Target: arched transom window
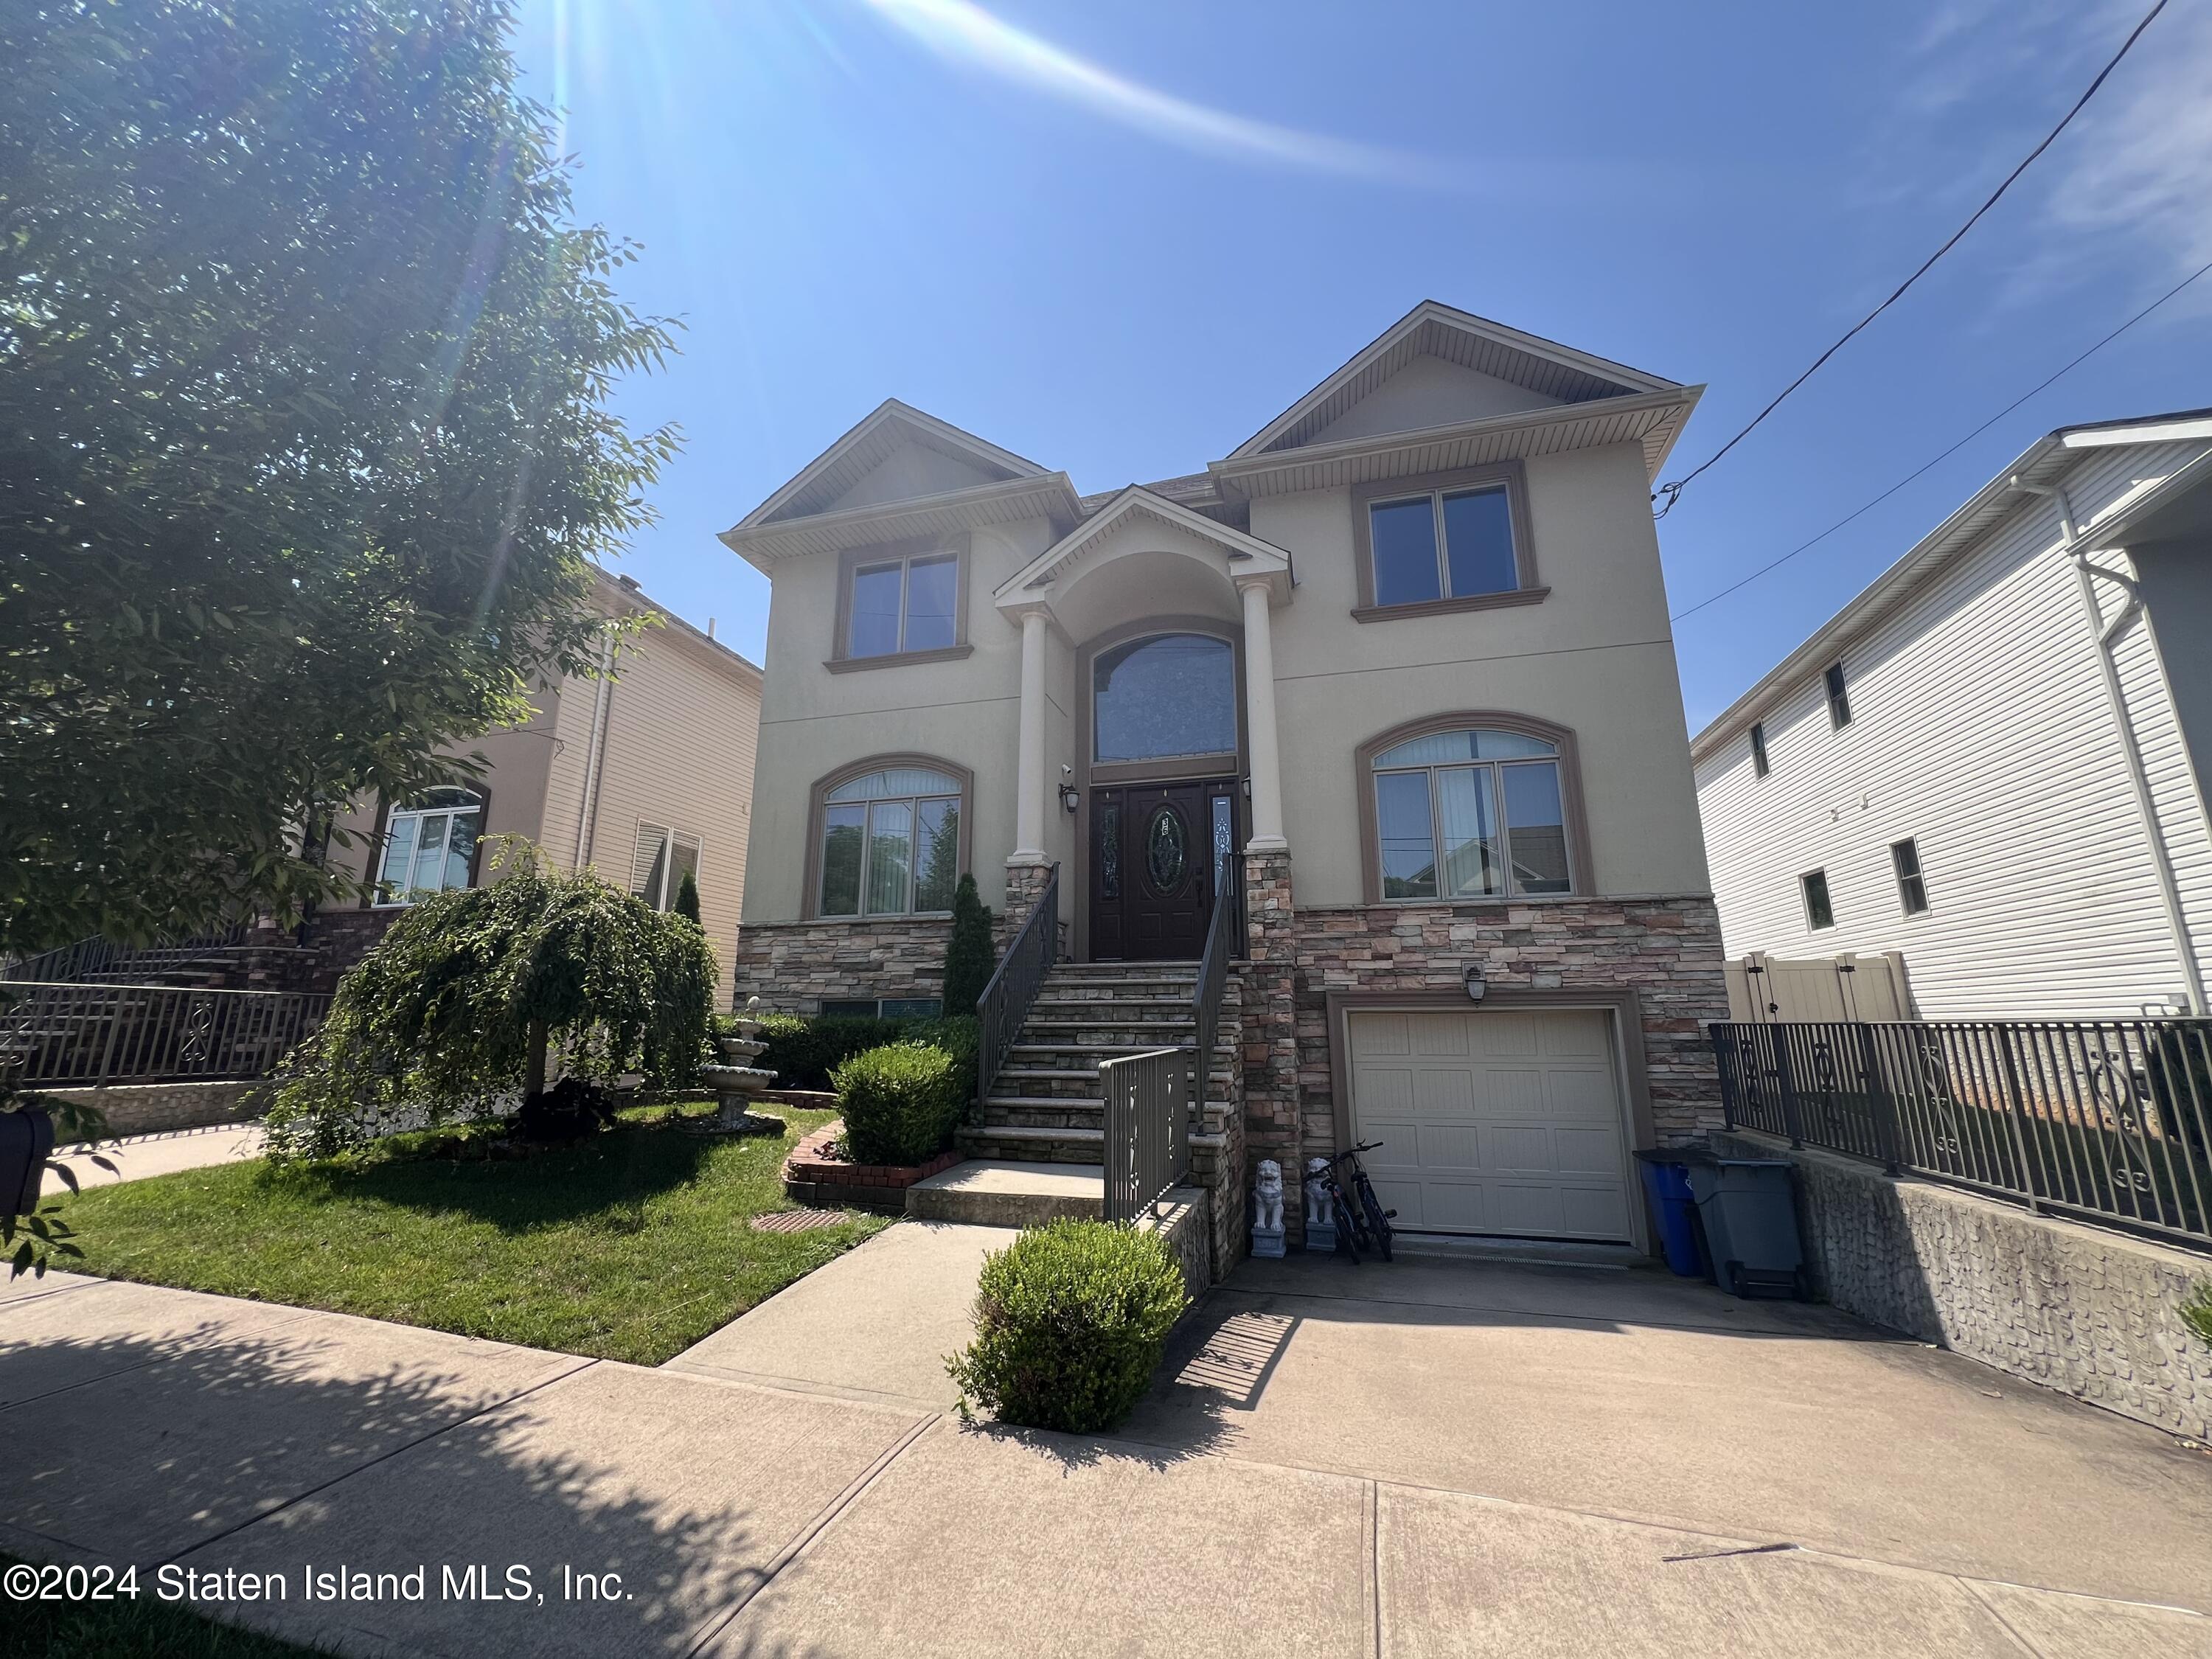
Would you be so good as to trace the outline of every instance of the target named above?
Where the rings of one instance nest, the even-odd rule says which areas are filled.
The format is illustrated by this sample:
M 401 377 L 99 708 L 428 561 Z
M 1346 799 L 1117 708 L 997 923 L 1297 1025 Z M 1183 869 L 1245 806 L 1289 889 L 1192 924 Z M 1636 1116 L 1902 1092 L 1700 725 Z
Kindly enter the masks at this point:
M 1572 890 L 1558 744 L 1515 732 L 1478 728 L 1433 732 L 1396 744 L 1373 757 L 1371 766 L 1382 899 L 1404 901 L 1567 893 Z
M 1234 653 L 1229 641 L 1206 635 L 1178 633 L 1151 635 L 1100 652 L 1093 664 L 1094 762 L 1133 762 L 1234 753 L 1237 747 Z
M 949 913 L 959 872 L 961 781 L 947 772 L 923 766 L 890 765 L 847 779 L 823 796 L 817 913 L 823 917 Z

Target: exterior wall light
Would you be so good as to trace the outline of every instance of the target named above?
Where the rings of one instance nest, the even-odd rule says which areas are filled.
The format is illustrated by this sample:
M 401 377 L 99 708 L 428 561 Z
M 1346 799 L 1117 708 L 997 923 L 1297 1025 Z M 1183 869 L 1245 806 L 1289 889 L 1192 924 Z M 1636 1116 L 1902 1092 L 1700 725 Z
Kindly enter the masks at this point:
M 1078 811 L 1080 799 L 1079 794 L 1073 784 L 1073 768 L 1064 764 L 1062 768 L 1063 779 L 1059 789 L 1060 802 L 1067 813 L 1073 814 Z
M 1466 992 L 1471 1001 L 1480 1003 L 1484 1000 L 1488 987 L 1480 969 L 1472 967 L 1466 969 L 1463 975 L 1463 982 Z

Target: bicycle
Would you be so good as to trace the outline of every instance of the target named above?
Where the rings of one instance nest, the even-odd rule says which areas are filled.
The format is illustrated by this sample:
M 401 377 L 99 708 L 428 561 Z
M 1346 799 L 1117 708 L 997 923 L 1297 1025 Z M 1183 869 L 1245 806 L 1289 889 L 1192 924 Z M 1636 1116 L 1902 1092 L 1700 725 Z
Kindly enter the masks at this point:
M 1356 1266 L 1360 1261 L 1362 1249 L 1376 1249 L 1385 1261 L 1392 1261 L 1394 1230 L 1389 1224 L 1398 1212 L 1384 1208 L 1357 1155 L 1380 1147 L 1383 1143 L 1359 1143 L 1328 1160 L 1327 1167 L 1318 1176 L 1330 1198 L 1339 1230 L 1339 1238 Z M 1336 1175 L 1339 1165 L 1347 1165 L 1354 1194 L 1348 1196 Z

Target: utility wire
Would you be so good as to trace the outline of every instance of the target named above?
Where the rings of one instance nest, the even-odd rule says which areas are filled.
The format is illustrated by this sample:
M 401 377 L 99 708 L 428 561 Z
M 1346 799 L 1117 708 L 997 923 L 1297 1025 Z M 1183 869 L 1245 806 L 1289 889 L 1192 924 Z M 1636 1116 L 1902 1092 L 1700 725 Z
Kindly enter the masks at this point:
M 1676 623 L 1731 594 L 1799 556 L 1905 487 L 2043 391 L 2212 270 L 2212 263 L 2207 264 L 2075 357 L 2058 370 L 1910 474 L 1816 536 L 1729 586 L 1668 618 Z
M 1680 479 L 1662 484 L 1650 499 L 1665 501 L 1654 516 L 1664 518 L 1688 483 L 1721 459 L 1859 332 L 1887 310 L 1960 242 L 2077 116 L 2151 23 L 2165 8 L 2168 0 L 2157 0 L 2068 112 L 1971 216 L 1934 253 L 1890 295 L 1827 349 L 1746 425 L 1704 462 Z

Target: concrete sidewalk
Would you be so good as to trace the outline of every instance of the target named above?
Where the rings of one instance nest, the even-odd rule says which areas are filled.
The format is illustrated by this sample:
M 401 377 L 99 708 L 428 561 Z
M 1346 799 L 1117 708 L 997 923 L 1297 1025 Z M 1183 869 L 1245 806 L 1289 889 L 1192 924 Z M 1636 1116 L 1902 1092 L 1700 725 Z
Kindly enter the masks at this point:
M 264 1133 L 259 1122 L 161 1133 L 104 1142 L 82 1150 L 61 1149 L 51 1158 L 42 1182 L 42 1197 L 52 1198 L 67 1193 L 68 1188 L 52 1166 L 66 1164 L 83 1189 L 261 1157 Z M 106 1159 L 108 1168 L 93 1160 Z
M 809 1350 L 822 1331 L 803 1299 L 724 1349 L 792 1380 L 776 1387 L 674 1367 L 647 1370 L 289 1309 L 61 1276 L 0 1290 L 0 1438 L 22 1451 L 0 1492 L 0 1547 L 40 1557 L 281 1574 L 285 1601 L 201 1602 L 222 1616 L 360 1653 L 832 1655 L 1102 1652 L 1254 1655 L 1916 1654 L 2212 1656 L 2212 1460 L 2148 1430 L 1811 1309 L 1743 1304 L 1652 1273 L 1405 1261 L 1381 1271 L 1325 1261 L 1250 1264 L 1189 1320 L 1152 1396 L 1121 1436 L 1091 1438 L 974 1429 L 927 1407 L 829 1393 Z M 950 1263 L 981 1245 L 954 1231 L 911 1234 L 851 1276 L 856 1306 L 896 1316 L 895 1254 Z M 304 1601 L 309 1567 L 424 1572 L 423 1599 Z

